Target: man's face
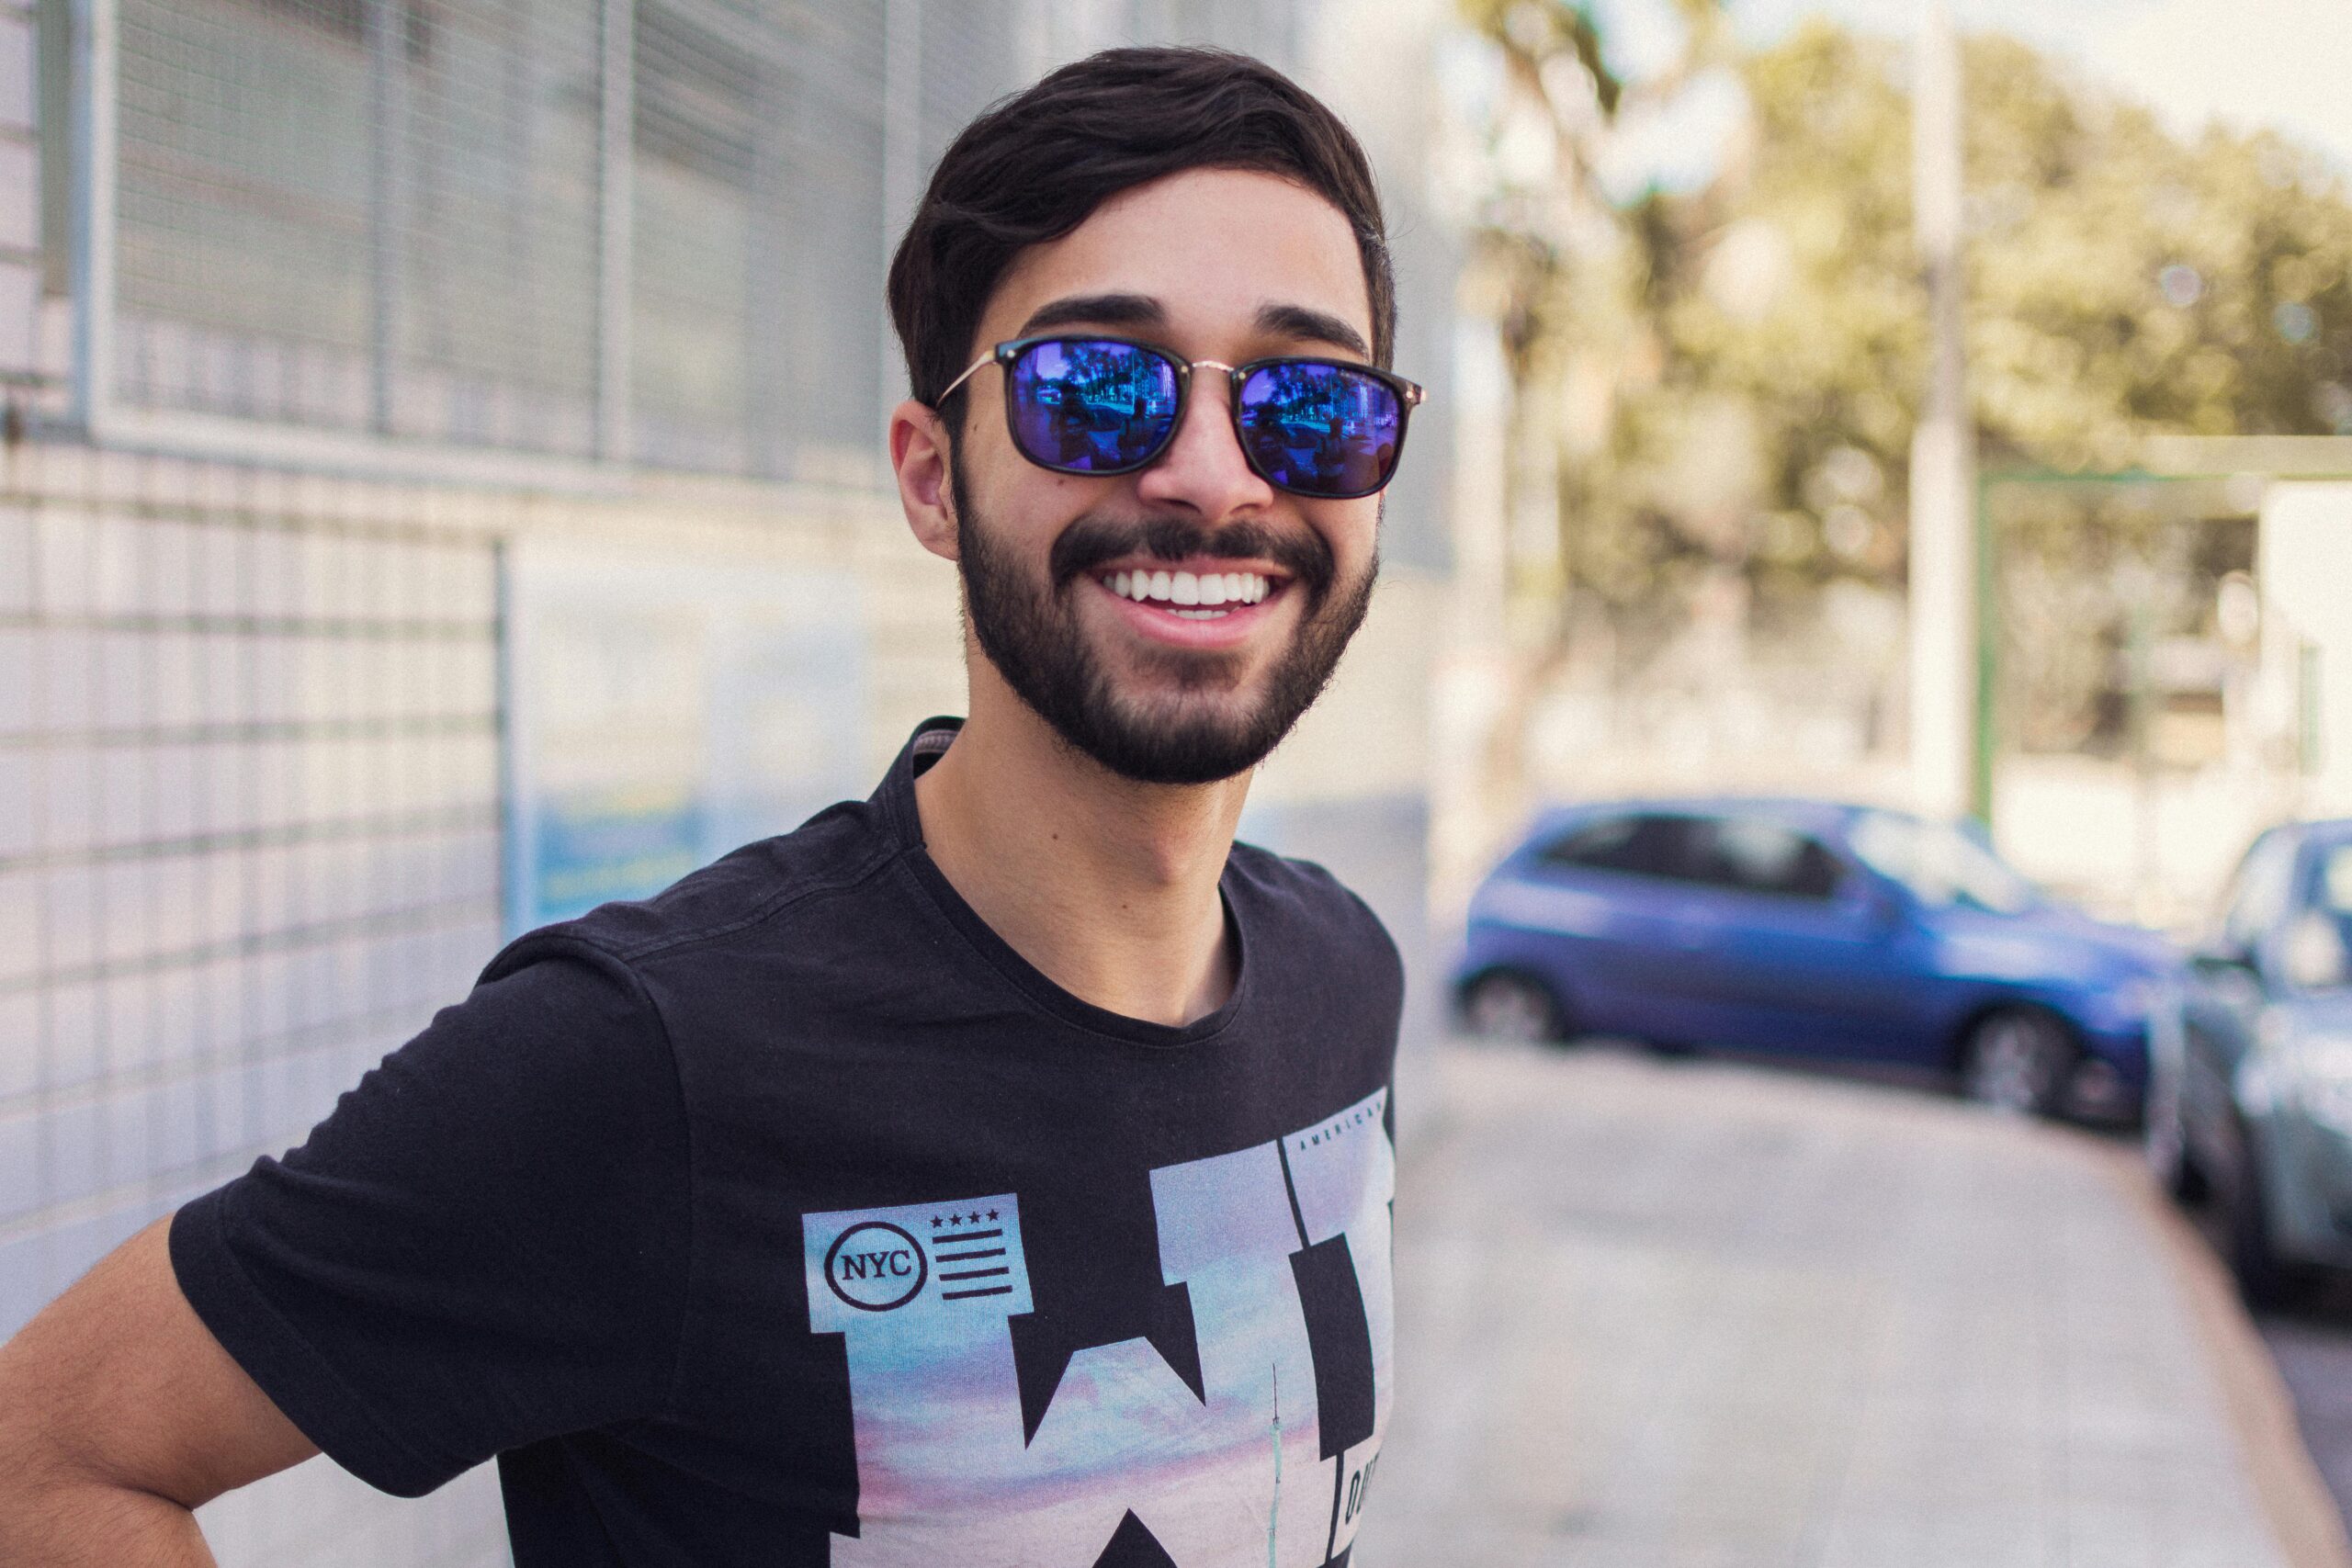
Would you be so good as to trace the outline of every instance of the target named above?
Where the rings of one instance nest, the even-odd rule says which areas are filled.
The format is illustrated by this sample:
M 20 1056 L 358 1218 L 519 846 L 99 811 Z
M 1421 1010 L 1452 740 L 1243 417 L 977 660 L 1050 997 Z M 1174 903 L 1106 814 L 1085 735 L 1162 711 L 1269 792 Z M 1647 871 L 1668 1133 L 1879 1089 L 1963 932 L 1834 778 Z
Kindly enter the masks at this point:
M 951 448 L 957 553 L 973 636 L 1007 683 L 1069 742 L 1115 773 L 1145 783 L 1195 784 L 1236 775 L 1261 761 L 1318 694 L 1366 610 L 1375 570 L 1379 499 L 1313 500 L 1275 490 L 1249 467 L 1233 434 L 1227 378 L 1211 368 L 1195 372 L 1180 429 L 1150 468 L 1113 478 L 1065 475 L 1033 466 L 1012 446 L 1005 425 L 1003 372 L 989 367 L 967 383 L 969 402 Z M 1199 169 L 1120 193 L 1069 235 L 1023 253 L 997 288 L 973 341 L 972 359 L 1003 340 L 1046 333 L 1102 332 L 1155 343 L 1188 358 L 1237 364 L 1275 354 L 1369 359 L 1370 308 L 1356 244 L 1346 218 L 1323 197 L 1273 175 Z

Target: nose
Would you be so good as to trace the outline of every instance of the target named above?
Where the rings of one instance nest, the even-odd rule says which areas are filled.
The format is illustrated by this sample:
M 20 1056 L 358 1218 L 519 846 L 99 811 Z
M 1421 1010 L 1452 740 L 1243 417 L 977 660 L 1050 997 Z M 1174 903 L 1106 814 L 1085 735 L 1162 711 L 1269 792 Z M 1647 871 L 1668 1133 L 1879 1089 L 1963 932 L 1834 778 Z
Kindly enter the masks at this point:
M 1161 457 L 1138 475 L 1137 498 L 1150 503 L 1187 511 L 1211 523 L 1272 506 L 1274 497 L 1273 488 L 1250 468 L 1240 448 L 1228 405 L 1233 393 L 1229 377 L 1218 367 L 1197 364 L 1180 427 Z

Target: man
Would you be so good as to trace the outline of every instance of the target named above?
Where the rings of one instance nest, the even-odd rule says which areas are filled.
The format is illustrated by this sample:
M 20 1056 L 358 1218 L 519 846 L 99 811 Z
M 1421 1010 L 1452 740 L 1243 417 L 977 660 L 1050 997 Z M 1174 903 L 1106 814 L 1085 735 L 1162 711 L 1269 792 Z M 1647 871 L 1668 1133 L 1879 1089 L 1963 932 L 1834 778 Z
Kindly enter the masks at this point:
M 1321 872 L 1232 843 L 1250 772 L 1313 699 L 1362 617 L 1374 576 L 1379 501 L 1418 390 L 1385 371 L 1394 310 L 1377 204 L 1363 153 L 1328 109 L 1258 62 L 1198 51 L 1120 51 L 1079 62 L 982 117 L 946 152 L 893 265 L 889 295 L 918 396 L 894 412 L 889 449 L 915 537 L 960 569 L 967 615 L 970 717 L 920 728 L 875 795 L 732 855 L 661 895 L 522 937 L 470 995 L 369 1075 L 308 1141 L 127 1243 L 0 1352 L 0 1561 L 17 1565 L 207 1562 L 190 1508 L 318 1450 L 386 1491 L 415 1495 L 495 1455 L 518 1568 L 623 1564 L 1247 1564 L 1342 1562 L 1360 1519 L 1389 1400 L 1389 1085 L 1402 981 L 1395 952 L 1367 908 Z

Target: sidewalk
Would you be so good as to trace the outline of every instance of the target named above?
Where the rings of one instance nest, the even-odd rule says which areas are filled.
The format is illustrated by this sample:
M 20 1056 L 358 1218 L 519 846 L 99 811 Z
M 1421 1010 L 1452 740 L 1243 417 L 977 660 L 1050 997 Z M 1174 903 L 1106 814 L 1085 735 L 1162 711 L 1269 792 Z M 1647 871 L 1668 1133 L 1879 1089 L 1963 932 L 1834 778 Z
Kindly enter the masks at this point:
M 1355 1568 L 1552 1564 L 1625 1568 L 2347 1568 L 2352 1559 L 2269 1362 L 2211 1259 L 2147 1185 L 2130 1145 L 2059 1128 L 2007 1122 L 1928 1094 L 1701 1061 L 1464 1045 L 1441 1063 L 1442 1116 L 1404 1154 L 1397 1207 L 1399 1396 Z

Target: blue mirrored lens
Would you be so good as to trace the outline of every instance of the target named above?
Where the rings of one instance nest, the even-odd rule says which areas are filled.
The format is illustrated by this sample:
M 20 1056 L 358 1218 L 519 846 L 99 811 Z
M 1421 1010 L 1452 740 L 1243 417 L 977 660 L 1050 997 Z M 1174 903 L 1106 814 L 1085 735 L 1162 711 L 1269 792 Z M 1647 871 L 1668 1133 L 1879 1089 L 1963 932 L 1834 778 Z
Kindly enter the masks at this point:
M 1037 344 L 1021 355 L 1012 365 L 1007 389 L 1014 440 L 1025 456 L 1041 465 L 1077 473 L 1125 470 L 1147 462 L 1165 444 L 1174 426 L 1180 402 L 1176 367 L 1164 356 L 1129 344 L 1073 338 Z
M 1355 496 L 1379 489 L 1392 476 L 1402 434 L 1403 409 L 1396 390 L 1378 378 L 1338 365 L 1293 361 L 1253 369 L 1238 390 L 1238 417 L 1251 459 L 1272 484 L 1301 493 L 1326 496 Z

